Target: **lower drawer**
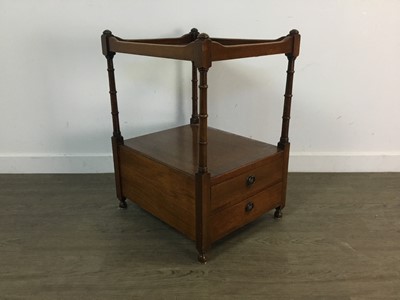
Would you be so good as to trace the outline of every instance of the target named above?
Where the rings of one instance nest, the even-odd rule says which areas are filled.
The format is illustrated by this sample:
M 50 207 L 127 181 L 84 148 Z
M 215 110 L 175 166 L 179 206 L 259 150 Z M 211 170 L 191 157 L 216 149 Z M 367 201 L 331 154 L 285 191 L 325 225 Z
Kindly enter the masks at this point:
M 280 182 L 262 191 L 257 194 L 234 205 L 218 211 L 215 211 L 211 216 L 211 240 L 216 241 L 229 233 L 245 225 L 254 220 L 266 212 L 279 206 L 282 196 L 282 183 Z
M 279 152 L 264 161 L 261 165 L 257 164 L 253 164 L 250 169 L 246 168 L 239 174 L 234 177 L 217 184 L 211 186 L 211 209 L 214 210 L 224 206 L 229 206 L 238 203 L 242 200 L 250 197 L 262 191 L 273 184 L 282 181 L 283 175 L 283 152 Z

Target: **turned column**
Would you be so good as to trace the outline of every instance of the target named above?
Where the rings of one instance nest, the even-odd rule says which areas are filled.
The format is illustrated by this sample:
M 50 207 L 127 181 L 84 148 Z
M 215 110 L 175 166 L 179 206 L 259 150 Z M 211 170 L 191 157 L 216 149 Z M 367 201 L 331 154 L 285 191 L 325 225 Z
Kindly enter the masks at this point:
M 289 139 L 288 135 L 289 131 L 290 115 L 291 108 L 292 92 L 293 83 L 294 67 L 295 57 L 291 54 L 287 54 L 288 60 L 288 64 L 286 81 L 286 85 L 284 99 L 284 106 L 282 120 L 282 125 L 280 141 L 279 140 L 278 146 L 280 149 L 284 149 L 285 145 L 289 143 Z
M 199 149 L 198 170 L 196 174 L 196 247 L 198 251 L 198 260 L 203 263 L 207 261 L 206 253 L 210 245 L 208 225 L 209 227 L 210 201 L 210 174 L 208 173 L 207 158 L 207 146 L 208 142 L 207 135 L 207 120 L 208 116 L 207 111 L 207 75 L 208 69 L 204 68 L 199 68 L 200 78 L 199 91 L 200 89 L 200 103 L 199 126 L 199 138 L 198 145 Z
M 292 30 L 289 34 L 292 38 L 292 51 L 286 54 L 288 61 L 286 81 L 285 91 L 284 98 L 284 104 L 282 120 L 282 125 L 280 141 L 278 143 L 278 148 L 283 151 L 284 158 L 283 161 L 283 183 L 282 200 L 280 206 L 277 207 L 273 217 L 277 218 L 282 218 L 282 212 L 281 212 L 285 205 L 286 200 L 287 180 L 288 171 L 289 155 L 290 146 L 289 137 L 289 127 L 291 111 L 292 93 L 294 73 L 294 69 L 295 61 L 299 53 L 300 37 L 298 30 Z
M 199 91 L 200 89 L 200 103 L 199 126 L 199 158 L 198 173 L 208 173 L 207 160 L 207 147 L 208 141 L 207 136 L 208 130 L 207 118 L 208 120 L 207 105 L 207 87 L 208 89 L 207 80 L 207 75 L 208 69 L 204 68 L 199 68 L 200 78 Z
M 207 121 L 208 117 L 207 106 L 207 74 L 208 70 L 211 65 L 210 52 L 210 42 L 209 36 L 203 33 L 198 35 L 198 39 L 196 41 L 196 56 L 194 64 L 198 69 L 199 73 L 199 112 L 198 163 L 198 169 L 195 175 L 196 183 L 196 247 L 198 251 L 198 260 L 202 263 L 206 263 L 207 260 L 206 253 L 210 247 L 211 243 L 209 234 L 210 214 L 210 174 L 208 170 L 207 153 L 208 139 L 207 135 L 208 131 L 208 126 Z
M 113 126 L 112 145 L 114 165 L 116 188 L 117 197 L 120 201 L 119 208 L 127 208 L 126 199 L 122 193 L 121 180 L 119 164 L 119 145 L 123 145 L 124 141 L 120 131 L 119 116 L 118 106 L 117 99 L 117 95 L 114 72 L 113 59 L 115 52 L 109 51 L 108 42 L 108 38 L 112 36 L 111 31 L 105 30 L 101 38 L 102 42 L 102 46 L 103 52 L 107 60 L 107 67 L 109 83 L 109 90 L 111 106 L 112 122 Z
M 199 124 L 198 107 L 198 89 L 197 85 L 198 85 L 197 69 L 195 64 L 192 60 L 192 115 L 190 120 L 190 124 Z M 198 30 L 195 28 L 193 28 L 190 33 L 192 38 L 192 41 L 196 40 L 199 34 Z
M 282 127 L 280 140 L 277 146 L 281 149 L 284 149 L 285 145 L 289 144 L 289 136 L 288 138 L 289 130 L 290 115 L 291 109 L 292 94 L 294 71 L 295 59 L 297 58 L 299 49 L 300 36 L 298 30 L 292 30 L 288 36 L 292 36 L 293 44 L 292 51 L 286 54 L 288 61 L 285 92 L 284 99 L 284 106 L 282 120 Z

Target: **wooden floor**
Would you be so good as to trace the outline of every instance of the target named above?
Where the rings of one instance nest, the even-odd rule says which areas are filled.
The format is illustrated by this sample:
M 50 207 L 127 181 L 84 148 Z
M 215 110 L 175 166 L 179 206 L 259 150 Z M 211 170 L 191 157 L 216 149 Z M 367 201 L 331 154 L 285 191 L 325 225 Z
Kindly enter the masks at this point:
M 288 197 L 283 219 L 274 221 L 271 213 L 216 244 L 210 254 L 208 265 L 196 263 L 195 244 L 133 204 L 129 204 L 128 210 L 117 209 L 112 175 L 0 175 L 0 299 L 305 299 L 400 299 L 400 174 L 289 174 Z

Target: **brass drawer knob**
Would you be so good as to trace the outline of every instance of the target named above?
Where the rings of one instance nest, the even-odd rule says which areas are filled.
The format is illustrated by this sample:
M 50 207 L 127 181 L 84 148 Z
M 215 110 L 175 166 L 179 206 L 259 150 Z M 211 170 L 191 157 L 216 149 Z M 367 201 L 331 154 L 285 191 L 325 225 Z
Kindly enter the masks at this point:
M 247 212 L 251 212 L 249 211 L 253 210 L 254 206 L 254 203 L 252 202 L 248 202 L 245 207 L 245 211 Z
M 246 182 L 247 186 L 250 186 L 255 183 L 256 179 L 256 177 L 252 175 L 248 177 Z

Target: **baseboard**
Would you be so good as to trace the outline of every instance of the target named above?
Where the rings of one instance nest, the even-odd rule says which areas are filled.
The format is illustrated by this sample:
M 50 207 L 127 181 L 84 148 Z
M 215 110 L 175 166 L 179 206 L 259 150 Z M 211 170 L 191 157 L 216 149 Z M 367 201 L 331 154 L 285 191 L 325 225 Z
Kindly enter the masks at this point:
M 352 152 L 348 153 L 328 152 L 311 152 L 307 153 L 301 152 L 292 152 L 290 156 L 289 169 L 292 172 L 400 172 L 400 152 Z
M 111 153 L 107 153 L 103 154 L 86 154 L 64 155 L 59 154 L 37 155 L 32 155 L 28 156 L 22 155 L 0 155 L 0 173 L 104 173 L 113 172 L 113 162 Z
M 345 153 L 327 152 L 292 152 L 290 156 L 289 169 L 290 172 L 400 172 L 400 152 L 390 152 L 386 153 L 380 152 Z M 0 155 L 0 173 L 104 173 L 113 172 L 112 154 L 108 153 L 102 154 L 91 154 L 57 155 L 52 154 L 44 155 Z

